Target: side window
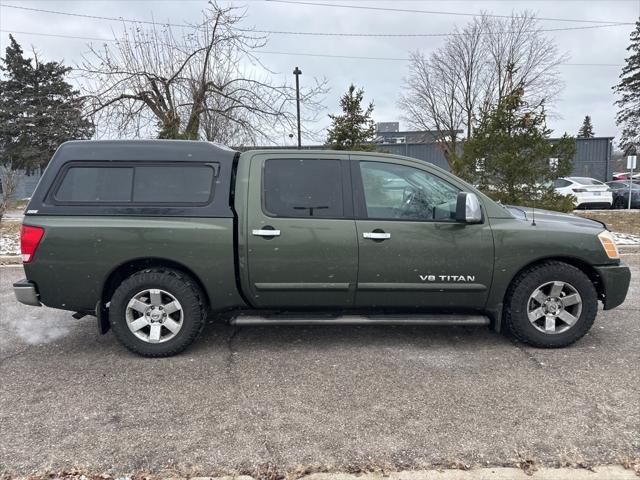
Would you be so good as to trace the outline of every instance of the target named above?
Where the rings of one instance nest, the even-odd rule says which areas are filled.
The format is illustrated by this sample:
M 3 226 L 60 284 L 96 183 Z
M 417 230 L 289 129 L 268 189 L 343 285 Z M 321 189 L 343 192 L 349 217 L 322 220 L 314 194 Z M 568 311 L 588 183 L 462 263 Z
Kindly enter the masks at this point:
M 214 171 L 212 167 L 203 165 L 199 166 L 139 166 L 135 168 L 135 175 L 133 197 L 133 203 L 206 203 L 211 194 Z
M 555 181 L 554 179 L 553 186 L 556 188 L 563 188 L 571 185 L 571 182 L 568 181 L 563 179 L 556 179 Z
M 344 216 L 343 185 L 341 162 L 337 160 L 311 159 L 306 160 L 296 159 L 270 159 L 265 161 L 263 176 L 263 190 L 264 206 L 266 213 L 280 217 L 311 217 L 340 218 Z
M 210 198 L 213 187 L 214 167 L 206 165 L 147 165 L 115 166 L 73 166 L 69 168 L 55 194 L 55 199 L 60 202 L 71 203 L 120 203 L 141 204 L 205 204 Z
M 365 161 L 360 163 L 366 208 L 368 218 L 375 219 L 419 220 L 424 221 L 455 221 L 457 197 L 460 190 L 442 179 L 425 171 L 411 167 L 386 163 Z
M 134 168 L 130 167 L 71 167 L 67 171 L 65 176 L 55 195 L 56 200 L 63 202 L 131 202 L 133 175 Z

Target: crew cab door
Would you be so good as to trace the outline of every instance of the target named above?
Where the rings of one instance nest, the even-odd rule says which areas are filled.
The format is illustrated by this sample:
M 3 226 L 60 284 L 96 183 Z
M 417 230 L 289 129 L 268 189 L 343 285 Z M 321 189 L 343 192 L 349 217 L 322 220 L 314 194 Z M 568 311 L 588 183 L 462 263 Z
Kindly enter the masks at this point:
M 273 156 L 262 154 L 252 156 L 249 176 L 247 226 L 248 287 L 254 304 L 261 307 L 347 307 L 353 305 L 357 272 L 357 240 L 350 187 L 350 170 L 347 158 L 332 154 L 292 152 Z
M 494 254 L 492 234 L 486 219 L 480 224 L 464 224 L 455 221 L 456 201 L 461 188 L 414 162 L 397 160 L 392 163 L 375 156 L 359 156 L 352 156 L 352 174 L 354 181 L 354 198 L 359 249 L 359 266 L 356 305 L 364 307 L 430 307 L 439 309 L 456 308 L 482 308 L 486 302 L 493 274 Z

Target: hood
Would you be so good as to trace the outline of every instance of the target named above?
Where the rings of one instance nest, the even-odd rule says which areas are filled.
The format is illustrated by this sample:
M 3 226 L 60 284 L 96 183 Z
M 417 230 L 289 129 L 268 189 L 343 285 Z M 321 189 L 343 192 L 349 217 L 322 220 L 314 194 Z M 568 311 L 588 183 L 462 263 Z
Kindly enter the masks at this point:
M 607 229 L 606 224 L 602 222 L 577 216 L 575 215 L 535 208 L 535 219 L 536 223 L 542 222 L 546 224 L 557 223 L 561 223 L 565 225 L 569 224 L 581 227 L 589 227 L 597 229 Z M 517 218 L 521 220 L 532 221 L 533 217 L 533 208 L 508 205 L 505 207 Z

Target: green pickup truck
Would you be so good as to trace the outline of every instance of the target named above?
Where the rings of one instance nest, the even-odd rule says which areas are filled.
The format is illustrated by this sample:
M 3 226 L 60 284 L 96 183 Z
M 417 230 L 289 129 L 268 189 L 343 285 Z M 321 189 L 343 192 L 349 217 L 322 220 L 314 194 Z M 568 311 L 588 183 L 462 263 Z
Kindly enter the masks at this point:
M 630 283 L 630 271 L 621 261 L 613 237 L 603 224 L 569 215 L 537 211 L 502 206 L 444 170 L 414 159 L 376 153 L 274 149 L 240 152 L 207 142 L 155 141 L 74 141 L 63 144 L 54 155 L 28 205 L 21 234 L 21 247 L 26 278 L 13 286 L 19 302 L 73 311 L 76 318 L 95 314 L 102 334 L 111 328 L 123 346 L 145 356 L 168 356 L 184 350 L 200 333 L 208 316 L 238 325 L 365 324 L 487 325 L 497 331 L 506 330 L 520 340 L 538 347 L 563 347 L 584 336 L 594 322 L 599 299 L 607 310 L 623 303 Z

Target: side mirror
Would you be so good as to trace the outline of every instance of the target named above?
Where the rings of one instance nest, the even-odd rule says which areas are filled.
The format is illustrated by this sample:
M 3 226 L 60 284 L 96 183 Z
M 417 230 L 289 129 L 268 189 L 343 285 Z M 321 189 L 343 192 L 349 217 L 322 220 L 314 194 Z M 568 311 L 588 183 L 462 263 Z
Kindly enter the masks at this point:
M 456 221 L 463 223 L 482 223 L 482 212 L 479 200 L 476 194 L 467 192 L 460 192 L 457 197 L 456 212 Z

